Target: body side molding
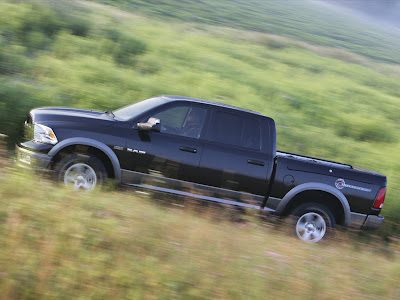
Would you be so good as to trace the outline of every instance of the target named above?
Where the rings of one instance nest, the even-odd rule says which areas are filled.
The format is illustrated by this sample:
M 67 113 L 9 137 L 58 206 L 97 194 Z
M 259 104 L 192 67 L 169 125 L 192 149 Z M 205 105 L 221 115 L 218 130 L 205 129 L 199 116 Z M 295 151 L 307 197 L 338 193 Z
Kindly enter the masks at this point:
M 344 194 L 333 187 L 326 184 L 319 183 L 315 182 L 311 182 L 309 183 L 305 183 L 295 187 L 286 194 L 278 206 L 276 210 L 277 214 L 281 214 L 288 203 L 298 194 L 305 191 L 316 190 L 323 191 L 333 195 L 341 202 L 344 211 L 345 219 L 345 226 L 349 225 L 351 222 L 351 213 L 349 204 Z
M 113 166 L 116 181 L 121 183 L 121 170 L 119 161 L 117 157 L 113 151 L 105 144 L 95 140 L 87 138 L 79 137 L 75 137 L 73 138 L 69 138 L 64 140 L 57 144 L 49 151 L 48 155 L 53 157 L 60 151 L 65 147 L 77 144 L 91 146 L 100 150 L 105 153 L 110 160 Z

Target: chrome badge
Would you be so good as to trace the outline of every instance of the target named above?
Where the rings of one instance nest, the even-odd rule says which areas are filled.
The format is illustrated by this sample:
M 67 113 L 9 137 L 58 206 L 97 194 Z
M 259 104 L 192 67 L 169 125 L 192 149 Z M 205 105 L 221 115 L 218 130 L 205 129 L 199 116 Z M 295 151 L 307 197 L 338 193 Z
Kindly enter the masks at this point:
M 371 192 L 371 189 L 361 187 L 352 185 L 346 184 L 344 179 L 338 178 L 335 183 L 336 188 L 340 190 L 346 187 L 347 188 L 355 189 L 358 190 L 366 192 Z

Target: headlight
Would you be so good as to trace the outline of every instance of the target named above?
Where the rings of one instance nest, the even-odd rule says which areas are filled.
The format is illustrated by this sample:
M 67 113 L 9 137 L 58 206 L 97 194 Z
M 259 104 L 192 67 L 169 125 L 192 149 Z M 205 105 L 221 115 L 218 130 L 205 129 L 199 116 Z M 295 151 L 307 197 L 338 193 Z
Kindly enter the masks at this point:
M 44 143 L 51 144 L 55 145 L 58 141 L 52 129 L 46 126 L 39 124 L 34 124 L 34 135 L 33 139 L 36 141 Z

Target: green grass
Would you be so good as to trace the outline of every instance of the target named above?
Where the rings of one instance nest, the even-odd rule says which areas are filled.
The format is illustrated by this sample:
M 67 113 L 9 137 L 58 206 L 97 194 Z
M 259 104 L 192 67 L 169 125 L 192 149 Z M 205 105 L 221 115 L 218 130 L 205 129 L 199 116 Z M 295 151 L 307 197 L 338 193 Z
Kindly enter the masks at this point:
M 224 0 L 214 1 L 210 0 L 192 1 L 164 0 L 149 1 L 143 0 L 96 0 L 100 2 L 122 7 L 133 12 L 139 12 L 155 18 L 161 18 L 165 20 L 179 20 L 192 23 L 230 27 L 293 37 L 298 40 L 302 40 L 313 44 L 345 49 L 379 61 L 400 64 L 400 55 L 398 49 L 400 45 L 400 31 L 374 23 L 337 6 L 325 2 L 305 0 L 300 1 L 296 0 L 275 1 L 271 0 Z
M 363 298 L 396 299 L 400 294 L 398 283 L 400 276 L 400 242 L 388 242 L 377 236 L 360 235 L 356 232 L 337 232 L 334 239 L 320 244 L 306 244 L 289 235 L 285 227 L 275 226 L 276 222 L 262 221 L 250 210 L 245 214 L 239 214 L 227 208 L 219 208 L 188 202 L 161 202 L 159 196 L 135 196 L 131 190 L 87 193 L 72 192 L 56 187 L 45 179 L 15 170 L 1 168 L 0 183 L 0 281 L 1 299 L 239 299 L 268 299 L 285 298 L 308 299 L 356 299 Z
M 22 134 L 22 125 L 30 108 L 41 106 L 73 106 L 96 109 L 113 109 L 149 97 L 162 94 L 178 94 L 218 101 L 258 111 L 274 118 L 277 124 L 278 136 L 278 149 L 357 165 L 378 171 L 388 176 L 388 194 L 382 213 L 389 221 L 400 222 L 400 206 L 396 198 L 400 191 L 400 132 L 400 92 L 399 71 L 396 66 L 380 65 L 341 50 L 323 48 L 257 32 L 195 24 L 179 23 L 146 17 L 93 2 L 47 1 L 0 1 L 0 8 L 4 17 L 0 19 L 0 132 L 8 134 L 10 148 Z

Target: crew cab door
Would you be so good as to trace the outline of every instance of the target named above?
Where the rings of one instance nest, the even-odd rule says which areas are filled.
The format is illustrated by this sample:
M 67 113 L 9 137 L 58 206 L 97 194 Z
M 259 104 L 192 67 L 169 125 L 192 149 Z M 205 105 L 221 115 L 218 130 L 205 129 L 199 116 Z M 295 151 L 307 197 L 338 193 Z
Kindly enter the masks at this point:
M 127 142 L 127 150 L 130 154 L 128 170 L 123 171 L 122 182 L 129 184 L 150 186 L 159 189 L 188 190 L 192 182 L 198 181 L 198 169 L 200 160 L 203 150 L 203 146 L 200 138 L 203 133 L 203 129 L 208 113 L 208 108 L 190 103 L 175 103 L 172 105 L 165 106 L 143 117 L 139 122 L 146 122 L 150 118 L 154 118 L 160 120 L 161 128 L 161 132 L 147 131 L 141 130 L 134 124 Z
M 262 130 L 263 120 L 250 114 L 227 110 L 218 108 L 213 111 L 207 137 L 208 142 L 204 145 L 203 154 L 200 163 L 200 169 L 202 173 L 202 182 L 203 184 L 219 188 L 258 195 L 265 195 L 268 184 L 269 176 L 272 166 L 272 162 L 267 154 L 263 151 L 263 140 L 265 137 L 261 135 L 266 130 Z M 220 190 L 221 194 L 220 197 L 224 197 L 224 191 Z M 246 202 L 246 195 L 243 195 L 243 201 Z M 259 205 L 262 203 L 253 203 Z

